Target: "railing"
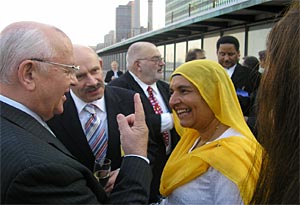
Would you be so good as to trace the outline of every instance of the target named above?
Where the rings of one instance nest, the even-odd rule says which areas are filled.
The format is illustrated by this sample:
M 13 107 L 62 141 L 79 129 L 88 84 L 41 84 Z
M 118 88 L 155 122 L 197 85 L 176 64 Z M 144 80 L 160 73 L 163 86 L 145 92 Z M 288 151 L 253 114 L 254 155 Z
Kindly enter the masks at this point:
M 197 1 L 186 4 L 185 8 L 184 8 L 181 10 L 176 12 L 172 12 L 166 15 L 166 24 L 169 24 L 175 22 L 184 18 L 193 16 L 202 12 L 214 9 L 219 7 L 223 7 L 229 5 L 241 2 L 246 0 L 204 0 L 200 1 Z

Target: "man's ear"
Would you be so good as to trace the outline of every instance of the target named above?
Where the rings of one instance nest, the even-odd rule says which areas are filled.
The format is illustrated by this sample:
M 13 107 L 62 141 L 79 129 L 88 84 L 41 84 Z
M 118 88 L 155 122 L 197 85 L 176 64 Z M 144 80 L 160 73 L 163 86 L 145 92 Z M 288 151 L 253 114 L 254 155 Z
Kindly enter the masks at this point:
M 34 90 L 36 85 L 35 81 L 36 71 L 37 68 L 35 63 L 34 63 L 30 60 L 25 60 L 19 65 L 18 72 L 18 78 L 21 85 L 28 90 Z
M 140 62 L 141 61 L 137 60 L 135 61 L 133 66 L 134 70 L 139 71 L 140 71 L 141 67 L 140 66 Z

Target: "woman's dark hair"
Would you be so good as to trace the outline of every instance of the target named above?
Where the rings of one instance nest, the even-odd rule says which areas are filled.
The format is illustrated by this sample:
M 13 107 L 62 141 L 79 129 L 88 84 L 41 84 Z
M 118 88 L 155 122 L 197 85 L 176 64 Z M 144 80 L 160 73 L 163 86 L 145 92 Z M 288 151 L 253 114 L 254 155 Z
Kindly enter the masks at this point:
M 299 204 L 299 108 L 300 107 L 299 100 L 299 83 L 300 77 L 299 75 L 300 67 L 299 63 L 300 59 L 300 23 L 299 1 L 294 1 L 289 10 L 279 22 L 275 24 L 270 33 L 267 40 L 266 62 L 267 68 L 263 76 L 258 93 L 258 97 L 259 111 L 257 119 L 258 129 L 258 139 L 265 150 L 261 171 L 256 190 L 251 203 L 254 204 Z

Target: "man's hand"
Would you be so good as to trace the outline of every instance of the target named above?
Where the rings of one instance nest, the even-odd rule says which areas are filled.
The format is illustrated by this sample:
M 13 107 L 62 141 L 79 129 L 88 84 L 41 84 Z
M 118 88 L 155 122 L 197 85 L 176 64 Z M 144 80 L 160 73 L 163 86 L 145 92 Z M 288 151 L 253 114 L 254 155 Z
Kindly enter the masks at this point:
M 132 154 L 138 155 L 142 156 L 147 157 L 148 130 L 148 128 L 145 121 L 145 116 L 142 104 L 140 97 L 138 93 L 134 94 L 134 99 L 135 113 L 131 114 L 125 117 L 123 114 L 118 114 L 117 117 L 118 125 L 119 125 L 121 144 L 124 151 L 125 155 Z
M 109 193 L 110 192 L 113 190 L 116 179 L 119 173 L 119 169 L 117 169 L 115 170 L 110 172 L 110 177 L 108 181 L 105 186 L 105 192 Z

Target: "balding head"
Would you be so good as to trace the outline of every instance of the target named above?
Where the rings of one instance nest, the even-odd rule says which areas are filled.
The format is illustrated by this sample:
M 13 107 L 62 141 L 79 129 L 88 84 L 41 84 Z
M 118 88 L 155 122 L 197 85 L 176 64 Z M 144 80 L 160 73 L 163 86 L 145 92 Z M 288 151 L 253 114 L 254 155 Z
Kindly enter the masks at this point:
M 92 59 L 99 62 L 99 66 L 100 65 L 99 58 L 95 51 L 91 48 L 87 46 L 75 44 L 73 45 L 74 59 L 76 65 L 80 65 L 89 60 L 90 59 Z
M 22 104 L 34 112 L 44 120 L 48 120 L 55 115 L 63 112 L 63 104 L 66 99 L 64 94 L 69 91 L 70 85 L 75 84 L 77 80 L 64 65 L 73 65 L 73 47 L 70 39 L 60 30 L 52 26 L 36 22 L 24 21 L 26 22 L 16 22 L 6 27 L 0 34 L 0 83 L 1 87 L 0 94 Z
M 130 71 L 137 76 L 140 80 L 146 84 L 150 85 L 154 83 L 162 78 L 163 70 L 163 68 L 165 64 L 159 50 L 154 44 L 147 42 L 139 42 L 132 44 L 129 48 L 127 54 L 127 66 L 129 71 Z
M 10 24 L 1 32 L 0 37 L 0 50 L 6 52 L 0 52 L 0 83 L 11 83 L 12 79 L 13 73 L 17 71 L 19 65 L 23 60 L 32 58 L 49 59 L 57 55 L 62 55 L 66 56 L 71 55 L 72 50 L 70 50 L 72 44 L 70 40 L 67 35 L 57 28 L 53 26 L 36 22 L 27 21 L 23 21 Z M 59 54 L 56 52 L 59 50 Z
M 133 65 L 136 60 L 141 59 L 146 57 L 150 57 L 157 51 L 157 47 L 153 44 L 148 42 L 138 42 L 133 44 L 128 48 L 127 57 L 127 64 L 128 70 L 132 71 L 133 73 Z

